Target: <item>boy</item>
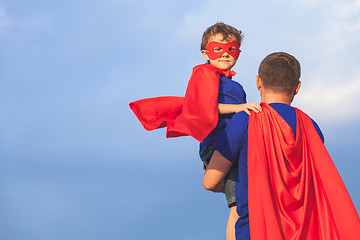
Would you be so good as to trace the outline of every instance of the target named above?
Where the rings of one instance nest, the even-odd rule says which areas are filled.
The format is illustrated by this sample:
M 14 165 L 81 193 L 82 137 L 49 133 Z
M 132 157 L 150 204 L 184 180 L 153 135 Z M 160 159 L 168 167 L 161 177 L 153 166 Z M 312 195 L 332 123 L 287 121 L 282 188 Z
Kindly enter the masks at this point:
M 224 187 L 224 177 L 233 164 L 237 164 L 238 170 L 236 181 L 236 189 L 237 211 L 239 215 L 236 225 L 236 239 L 298 239 L 360 239 L 360 220 L 344 185 L 323 144 L 323 136 L 317 124 L 299 109 L 289 106 L 300 89 L 300 64 L 293 56 L 281 52 L 271 54 L 264 59 L 260 65 L 256 83 L 261 96 L 263 112 L 249 115 L 241 113 L 236 114 L 232 119 L 221 136 L 213 146 L 216 150 L 204 175 L 203 184 L 206 189 L 214 191 L 221 191 Z
M 236 73 L 230 70 L 235 65 L 240 53 L 240 47 L 242 39 L 242 32 L 231 26 L 221 23 L 216 23 L 205 31 L 202 38 L 201 51 L 208 63 L 194 67 L 192 75 L 184 98 L 176 97 L 160 97 L 140 100 L 130 103 L 130 106 L 146 130 L 150 130 L 167 126 L 167 137 L 175 137 L 189 135 L 200 141 L 200 157 L 203 161 L 204 169 L 208 165 L 211 157 L 214 151 L 212 145 L 221 134 L 233 115 L 238 112 L 243 111 L 250 115 L 249 109 L 256 112 L 261 111 L 260 105 L 256 103 L 246 103 L 246 94 L 241 85 L 230 78 Z M 234 229 L 236 216 L 235 185 L 235 180 L 236 168 L 229 172 L 224 189 L 230 211 L 227 230 L 227 239 L 234 239 L 235 234 Z

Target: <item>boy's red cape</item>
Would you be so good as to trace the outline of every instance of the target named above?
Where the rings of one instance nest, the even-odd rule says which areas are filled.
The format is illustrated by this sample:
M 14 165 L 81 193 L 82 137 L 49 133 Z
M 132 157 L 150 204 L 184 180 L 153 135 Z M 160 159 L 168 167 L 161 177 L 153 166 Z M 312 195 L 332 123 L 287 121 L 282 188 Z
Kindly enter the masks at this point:
M 193 72 L 188 84 L 185 97 L 176 97 L 172 96 L 149 98 L 132 102 L 128 105 L 135 114 L 145 129 L 150 131 L 158 128 L 167 127 L 166 137 L 174 137 L 190 135 L 201 142 L 216 126 L 218 121 L 218 110 L 217 106 L 219 87 L 219 79 L 221 74 L 231 78 L 236 73 L 233 71 L 220 69 L 210 64 L 204 64 L 194 67 Z
M 296 138 L 290 127 L 280 115 L 267 104 L 261 103 L 263 111 L 258 114 L 251 114 L 249 119 L 248 140 L 248 200 L 251 240 L 267 240 L 280 239 L 291 240 L 306 239 L 317 240 L 322 239 L 327 240 L 338 239 L 351 240 L 360 239 L 360 221 L 357 212 L 337 170 L 333 163 L 310 118 L 300 110 L 295 108 L 297 117 Z

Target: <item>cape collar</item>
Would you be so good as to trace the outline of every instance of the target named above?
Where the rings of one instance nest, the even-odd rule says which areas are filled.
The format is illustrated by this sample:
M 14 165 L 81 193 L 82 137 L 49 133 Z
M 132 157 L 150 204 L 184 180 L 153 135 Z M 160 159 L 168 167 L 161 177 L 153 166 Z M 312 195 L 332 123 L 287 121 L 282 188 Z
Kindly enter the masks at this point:
M 225 76 L 226 77 L 227 77 L 231 79 L 233 75 L 234 77 L 236 74 L 236 72 L 231 70 L 227 70 L 218 68 L 212 65 L 211 66 L 215 68 L 218 73 Z

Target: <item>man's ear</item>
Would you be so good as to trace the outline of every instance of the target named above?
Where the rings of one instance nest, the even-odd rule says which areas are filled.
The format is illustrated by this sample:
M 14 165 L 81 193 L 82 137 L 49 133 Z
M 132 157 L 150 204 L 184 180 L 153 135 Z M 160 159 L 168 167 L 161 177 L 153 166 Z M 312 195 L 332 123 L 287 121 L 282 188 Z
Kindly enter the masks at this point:
M 210 59 L 207 54 L 207 50 L 201 50 L 202 53 L 207 61 L 210 61 Z
M 297 86 L 294 90 L 294 96 L 298 93 L 301 86 L 301 81 L 299 81 Z
M 256 85 L 258 90 L 260 91 L 263 87 L 261 78 L 260 78 L 258 74 L 256 77 Z

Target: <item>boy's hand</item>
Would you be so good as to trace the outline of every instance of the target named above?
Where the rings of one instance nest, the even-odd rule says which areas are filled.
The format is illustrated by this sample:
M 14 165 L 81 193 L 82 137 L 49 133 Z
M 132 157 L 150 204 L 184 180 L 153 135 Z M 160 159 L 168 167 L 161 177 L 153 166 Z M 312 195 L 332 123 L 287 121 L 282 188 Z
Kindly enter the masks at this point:
M 250 111 L 248 110 L 251 110 L 257 113 L 261 111 L 262 111 L 262 109 L 260 105 L 261 104 L 255 103 L 243 103 L 245 104 L 241 104 L 237 105 L 235 112 L 237 112 L 235 113 L 243 111 L 245 112 L 249 115 L 251 115 Z
M 237 104 L 228 104 L 218 103 L 218 109 L 220 114 L 224 114 L 235 113 L 243 111 L 250 115 L 250 111 L 248 110 L 252 110 L 256 112 L 257 113 L 262 110 L 261 106 L 257 103 L 253 103 Z

